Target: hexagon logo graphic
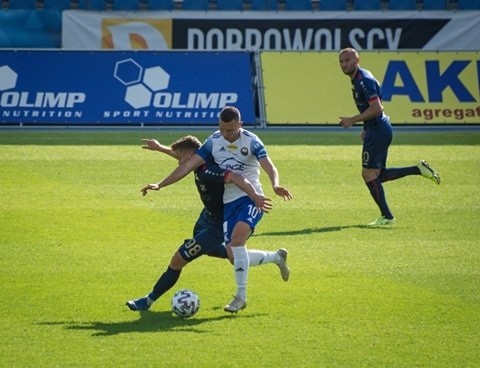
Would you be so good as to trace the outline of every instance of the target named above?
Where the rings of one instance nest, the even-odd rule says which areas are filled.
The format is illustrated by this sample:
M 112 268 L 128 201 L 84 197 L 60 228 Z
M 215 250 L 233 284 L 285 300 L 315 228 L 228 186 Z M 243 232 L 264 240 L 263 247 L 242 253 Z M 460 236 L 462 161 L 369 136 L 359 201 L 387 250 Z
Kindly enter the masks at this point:
M 117 62 L 115 65 L 114 77 L 118 80 L 123 84 L 127 86 L 141 81 L 143 68 L 137 63 L 132 59 L 128 59 Z
M 130 104 L 133 108 L 138 109 L 148 107 L 150 103 L 152 96 L 152 92 L 142 84 L 139 83 L 128 87 L 127 88 L 125 96 L 125 101 Z
M 12 70 L 9 66 L 5 65 L 4 65 L 0 67 L 0 91 L 4 91 L 15 87 L 17 82 L 17 78 L 18 76 L 16 72 Z
M 150 88 L 154 92 L 168 88 L 170 76 L 166 71 L 159 66 L 155 66 L 157 67 L 153 67 L 145 69 L 143 80 L 143 83 Z
M 132 59 L 131 58 L 116 62 L 114 73 L 114 77 L 127 87 L 125 95 L 125 101 L 131 106 L 136 109 L 144 108 L 149 106 L 154 92 L 167 89 L 170 81 L 170 76 L 164 69 L 159 66 L 151 67 L 144 70 L 142 66 Z

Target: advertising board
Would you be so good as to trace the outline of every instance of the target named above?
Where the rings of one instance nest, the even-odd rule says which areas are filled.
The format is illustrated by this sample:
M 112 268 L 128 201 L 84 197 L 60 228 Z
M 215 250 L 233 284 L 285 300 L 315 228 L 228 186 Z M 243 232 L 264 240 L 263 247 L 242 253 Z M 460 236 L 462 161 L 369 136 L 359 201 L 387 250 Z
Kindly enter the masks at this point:
M 250 56 L 247 52 L 154 52 L 150 51 L 134 52 L 71 51 L 67 52 L 22 50 L 18 51 L 0 51 L 0 123 L 62 124 L 98 124 L 195 125 L 218 125 L 218 111 L 226 105 L 234 105 L 240 108 L 245 125 L 254 124 L 255 118 Z
M 360 54 L 360 66 L 370 70 L 382 85 L 385 113 L 390 116 L 392 123 L 403 124 L 437 124 L 480 123 L 480 52 L 369 52 L 365 51 Z M 339 116 L 350 116 L 358 114 L 351 93 L 350 77 L 344 75 L 339 66 L 338 53 L 331 52 L 315 53 L 263 52 L 261 56 L 265 91 L 266 119 L 268 124 L 338 124 Z
M 475 51 L 480 49 L 480 11 L 464 11 L 460 12 L 442 11 L 399 11 L 381 12 L 377 11 L 327 12 L 223 11 L 198 12 L 192 11 L 167 12 L 163 11 L 135 12 L 94 12 L 75 10 L 67 10 L 63 14 L 62 44 L 65 49 L 139 49 L 162 50 L 168 49 L 197 50 L 240 50 L 313 51 L 336 50 L 346 47 L 353 47 L 359 50 L 452 50 Z

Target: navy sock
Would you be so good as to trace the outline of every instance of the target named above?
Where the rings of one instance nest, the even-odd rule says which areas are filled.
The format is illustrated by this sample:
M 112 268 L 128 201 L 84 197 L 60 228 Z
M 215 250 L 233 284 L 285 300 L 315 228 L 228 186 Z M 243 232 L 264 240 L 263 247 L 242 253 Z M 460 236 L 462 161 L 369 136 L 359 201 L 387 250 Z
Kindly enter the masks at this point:
M 406 176 L 413 175 L 420 175 L 420 170 L 415 166 L 410 166 L 412 167 L 392 168 L 386 169 L 382 169 L 380 174 L 378 178 L 380 182 L 384 182 L 398 179 Z
M 147 296 L 154 301 L 155 301 L 162 295 L 172 287 L 173 287 L 179 278 L 181 270 L 175 270 L 170 267 L 168 267 L 166 271 L 163 273 L 154 286 L 153 291 Z
M 382 215 L 388 219 L 392 219 L 394 217 L 389 208 L 387 204 L 384 190 L 379 178 L 375 178 L 377 179 L 371 181 L 366 184 L 374 200 L 378 206 L 380 210 Z

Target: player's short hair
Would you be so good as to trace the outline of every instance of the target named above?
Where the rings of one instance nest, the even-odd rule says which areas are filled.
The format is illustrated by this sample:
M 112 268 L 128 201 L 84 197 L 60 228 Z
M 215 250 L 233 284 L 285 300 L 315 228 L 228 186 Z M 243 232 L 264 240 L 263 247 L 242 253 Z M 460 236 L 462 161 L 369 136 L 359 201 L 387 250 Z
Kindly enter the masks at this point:
M 180 138 L 171 144 L 171 149 L 174 151 L 195 151 L 201 146 L 201 142 L 200 141 L 197 137 L 190 135 L 188 135 Z
M 235 121 L 240 122 L 241 120 L 241 115 L 239 109 L 235 107 L 231 106 L 225 106 L 220 113 L 220 120 L 223 122 L 230 122 Z

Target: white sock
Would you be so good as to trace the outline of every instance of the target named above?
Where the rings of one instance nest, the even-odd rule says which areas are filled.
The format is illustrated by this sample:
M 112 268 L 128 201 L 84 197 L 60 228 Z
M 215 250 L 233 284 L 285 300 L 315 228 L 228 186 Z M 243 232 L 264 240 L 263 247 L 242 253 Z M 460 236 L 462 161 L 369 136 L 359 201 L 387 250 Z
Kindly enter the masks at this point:
M 248 250 L 249 266 L 256 266 L 271 263 L 278 263 L 278 261 L 276 261 L 276 257 L 277 252 L 266 251 L 258 250 Z
M 236 295 L 247 301 L 246 294 L 247 283 L 248 277 L 249 261 L 248 254 L 246 246 L 235 246 L 231 247 L 234 259 L 234 273 L 237 287 L 237 291 Z

